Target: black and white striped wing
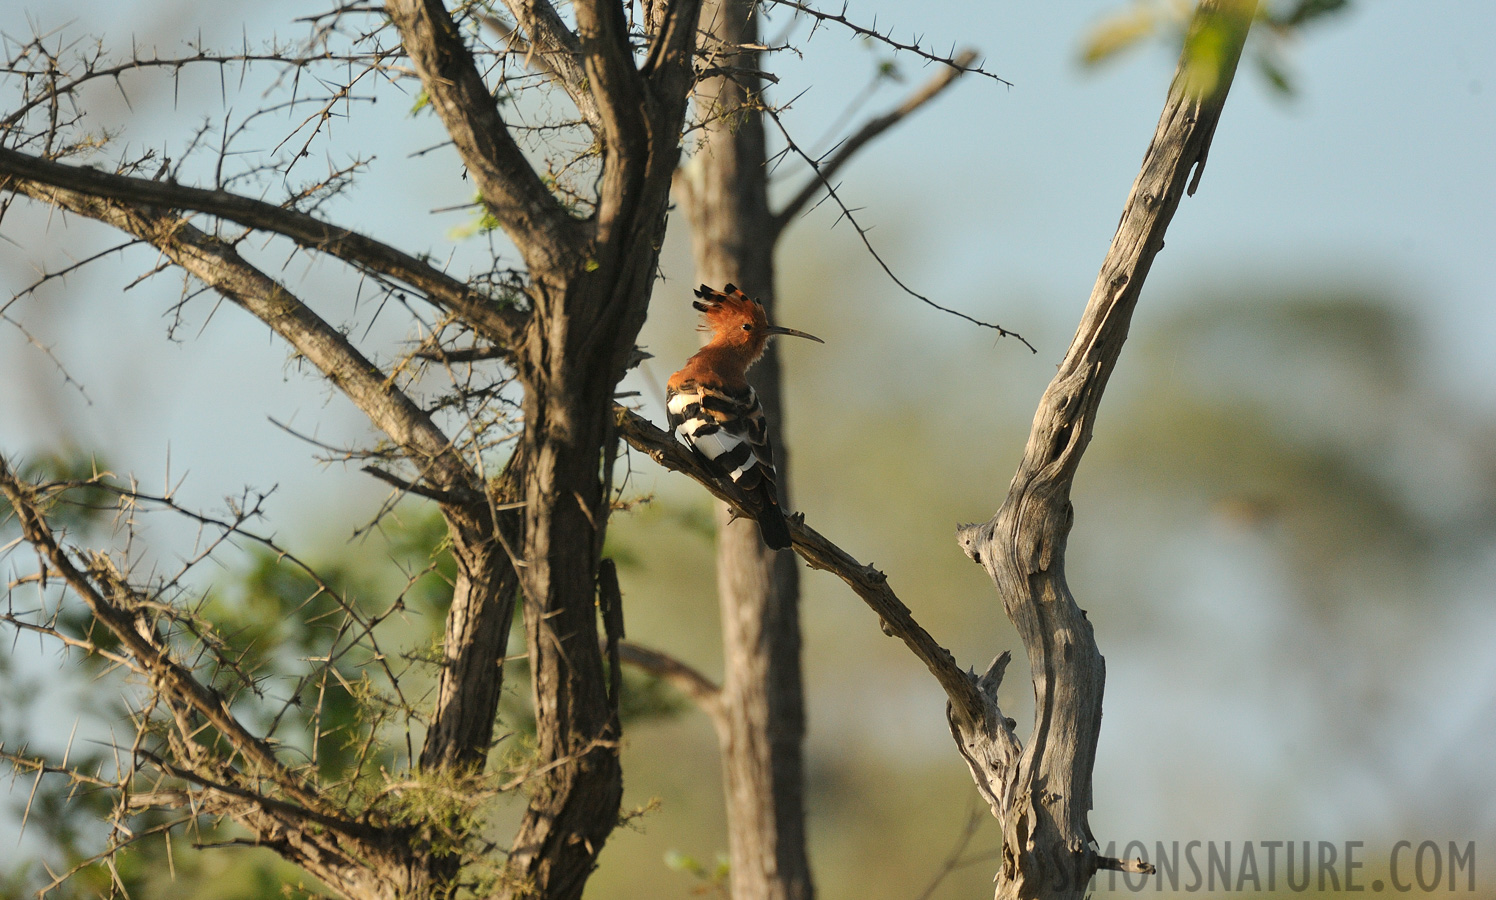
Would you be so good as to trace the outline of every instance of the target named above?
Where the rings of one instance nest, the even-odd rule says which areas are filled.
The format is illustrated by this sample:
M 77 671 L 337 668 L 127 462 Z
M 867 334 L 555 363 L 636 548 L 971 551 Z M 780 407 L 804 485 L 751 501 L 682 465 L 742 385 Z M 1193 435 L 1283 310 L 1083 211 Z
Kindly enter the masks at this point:
M 667 398 L 670 425 L 697 453 L 721 473 L 728 476 L 744 491 L 754 491 L 763 481 L 774 482 L 773 458 L 764 413 L 751 386 L 737 391 L 704 386 L 695 382 L 687 382 Z

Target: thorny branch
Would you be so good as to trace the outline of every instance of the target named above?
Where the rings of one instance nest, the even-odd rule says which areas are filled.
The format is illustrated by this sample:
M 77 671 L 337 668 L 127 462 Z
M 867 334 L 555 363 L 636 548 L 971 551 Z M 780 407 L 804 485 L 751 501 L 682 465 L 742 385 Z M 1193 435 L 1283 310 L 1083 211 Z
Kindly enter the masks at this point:
M 767 113 L 778 129 L 786 144 L 785 153 L 793 153 L 805 161 L 815 172 L 817 182 L 824 186 L 828 197 L 833 200 L 841 211 L 841 216 L 851 224 L 865 248 L 889 278 L 907 294 L 938 310 L 965 320 L 979 326 L 995 330 L 1000 337 L 1014 337 L 1036 354 L 1037 349 L 1018 333 L 1006 329 L 1001 326 L 983 321 L 961 312 L 939 304 L 908 286 L 892 269 L 873 246 L 867 230 L 857 222 L 852 210 L 843 201 L 838 191 L 823 172 L 822 164 L 796 143 L 776 111 L 769 109 Z
M 368 415 L 372 422 L 411 454 L 424 474 L 445 492 L 473 492 L 474 475 L 442 431 L 405 394 L 388 386 L 383 373 L 361 354 L 344 335 L 317 316 L 305 304 L 244 259 L 234 247 L 157 208 L 104 199 L 87 192 L 55 187 L 29 180 L 10 179 L 5 187 L 105 222 L 154 244 L 170 259 L 256 316 L 307 358 Z
M 916 36 L 911 42 L 902 42 L 892 37 L 893 33 L 892 26 L 886 33 L 878 31 L 876 17 L 869 26 L 861 25 L 846 15 L 849 5 L 844 2 L 840 13 L 832 13 L 816 8 L 801 0 L 768 0 L 772 5 L 796 11 L 815 19 L 818 23 L 830 23 L 846 29 L 861 37 L 867 38 L 899 51 L 909 52 L 928 61 L 952 65 L 956 56 L 954 49 L 948 54 L 935 53 L 924 48 L 921 37 Z M 956 67 L 963 72 L 974 72 L 1011 88 L 1011 83 L 977 65 L 972 65 L 976 60 L 966 60 Z
M 818 167 L 815 174 L 783 208 L 773 215 L 773 226 L 776 234 L 783 231 L 787 226 L 823 188 L 828 186 L 831 178 L 864 146 L 938 96 L 967 70 L 965 66 L 976 59 L 976 51 L 966 50 L 956 57 L 940 72 L 893 110 L 869 120 L 840 144 L 829 158 L 817 161 Z
M 328 223 L 303 212 L 225 191 L 196 188 L 165 181 L 109 173 L 89 167 L 66 165 L 0 146 L 0 189 L 5 189 L 17 178 L 94 197 L 161 208 L 198 211 L 248 227 L 286 236 L 301 246 L 339 258 L 366 272 L 400 281 L 425 294 L 432 302 L 459 314 L 487 339 L 506 346 L 517 341 L 527 317 L 519 310 L 476 292 L 473 288 L 424 262 L 361 233 Z
M 172 696 L 183 708 L 193 710 L 225 737 L 252 768 L 248 776 L 267 778 L 308 811 L 330 826 L 344 827 L 311 785 L 281 762 L 268 744 L 245 729 L 219 694 L 199 681 L 172 653 L 142 612 L 153 603 L 125 582 L 115 569 L 97 557 L 90 563 L 80 564 L 62 547 L 38 509 L 33 490 L 14 475 L 6 461 L 0 457 L 0 491 L 18 519 L 25 539 L 39 550 L 48 564 L 86 604 L 94 617 L 109 630 L 147 674 L 158 689 Z
M 547 0 L 504 0 L 515 21 L 512 25 L 498 17 L 479 13 L 480 18 L 516 52 L 522 56 L 525 64 L 540 69 L 566 91 L 582 118 L 595 134 L 600 133 L 602 125 L 595 95 L 589 90 L 578 38 L 567 26 Z

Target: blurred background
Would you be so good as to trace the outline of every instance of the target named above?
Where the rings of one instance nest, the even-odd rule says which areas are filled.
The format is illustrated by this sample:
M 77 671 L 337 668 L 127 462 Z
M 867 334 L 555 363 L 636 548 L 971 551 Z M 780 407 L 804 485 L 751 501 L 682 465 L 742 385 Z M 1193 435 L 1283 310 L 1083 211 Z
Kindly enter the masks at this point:
M 1487 856 L 1496 846 L 1496 390 L 1496 6 L 1474 0 L 1433 5 L 1362 2 L 1248 51 L 1195 197 L 1184 200 L 1154 267 L 1075 488 L 1068 579 L 1095 626 L 1109 675 L 1091 826 L 1100 842 L 1364 840 L 1368 881 L 1398 840 L 1475 842 L 1480 891 L 1492 893 Z M 865 151 L 843 174 L 841 192 L 899 277 L 937 301 L 1025 335 L 1038 354 L 902 295 L 826 203 L 795 225 L 780 254 L 780 321 L 827 339 L 785 345 L 792 502 L 818 530 L 884 571 L 919 620 L 967 666 L 1019 646 L 984 573 L 958 551 L 953 528 L 993 514 L 1016 467 L 1034 407 L 1071 337 L 1159 112 L 1178 51 L 1165 4 L 961 2 L 853 4 L 848 16 L 943 48 L 973 46 L 1011 87 L 972 75 Z M 246 316 L 205 296 L 184 303 L 176 274 L 131 285 L 155 260 L 139 250 L 106 258 L 5 306 L 0 324 L 0 451 L 23 460 L 97 455 L 111 470 L 209 509 L 250 488 L 270 491 L 263 530 L 304 557 L 349 573 L 371 597 L 403 586 L 400 542 L 421 531 L 423 510 L 402 510 L 408 532 L 354 536 L 386 500 L 386 489 L 281 427 L 338 447 L 370 442 L 367 422 Z M 986 897 L 997 839 L 945 728 L 943 696 L 923 668 L 834 577 L 808 571 L 804 598 L 811 856 L 822 898 Z M 625 807 L 646 809 L 611 838 L 590 897 L 685 897 L 717 890 L 712 873 L 726 847 L 714 737 L 704 716 L 658 702 L 627 731 Z M 431 118 L 411 114 L 412 98 L 370 88 L 377 99 L 334 125 L 326 164 L 372 155 L 359 187 L 328 204 L 326 215 L 467 271 L 489 252 L 488 238 L 472 234 L 471 194 Z M 650 501 L 613 520 L 630 637 L 720 673 L 709 504 L 700 488 L 632 456 L 629 492 Z M 183 55 L 189 41 L 226 49 L 303 36 L 304 3 L 57 2 L 7 5 L 0 28 L 12 42 L 37 32 Z M 918 60 L 779 13 L 769 19 L 804 51 L 772 57 L 786 125 L 817 152 L 930 77 Z M 84 98 L 120 146 L 182 152 L 194 129 L 248 119 L 274 76 L 268 70 L 103 84 Z M 106 742 L 98 675 L 30 639 L 0 653 L 0 739 L 60 754 L 73 733 Z M 624 384 L 659 423 L 664 380 L 697 346 L 688 235 L 674 226 L 642 343 L 655 356 Z M 6 299 L 48 271 L 120 243 L 106 230 L 17 203 L 6 214 L 0 269 Z M 22 819 L 34 782 L 1 781 L 0 884 L 18 895 L 45 860 L 89 839 L 56 808 Z M 280 896 L 284 874 L 250 849 L 192 855 L 177 847 L 177 877 L 151 876 L 155 897 Z M 348 277 L 272 245 L 261 248 L 323 313 L 393 354 L 409 329 L 360 301 Z M 194 554 L 195 529 L 163 515 L 140 522 L 140 557 L 174 564 Z M 1099 66 L 1082 64 L 1087 43 L 1154 19 L 1163 24 Z M 1020 651 L 1001 698 L 1025 733 L 1033 701 Z M 291 118 L 246 131 L 246 149 L 266 151 Z M 253 580 L 255 557 L 221 557 L 224 582 Z M 439 610 L 411 609 L 412 633 L 439 628 Z M 787 159 L 776 173 L 787 196 L 805 175 Z

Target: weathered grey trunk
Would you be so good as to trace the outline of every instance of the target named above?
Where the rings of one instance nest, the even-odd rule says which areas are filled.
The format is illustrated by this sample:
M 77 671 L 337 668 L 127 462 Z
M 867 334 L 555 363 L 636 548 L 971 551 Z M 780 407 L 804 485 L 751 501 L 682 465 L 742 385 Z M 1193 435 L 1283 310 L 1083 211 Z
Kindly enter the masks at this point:
M 1028 654 L 1036 699 L 1035 726 L 1020 758 L 1012 759 L 1011 733 L 998 742 L 958 738 L 974 776 L 1003 826 L 1003 849 L 996 896 L 1010 900 L 1035 897 L 1081 900 L 1097 867 L 1132 868 L 1135 864 L 1099 859 L 1087 820 L 1092 800 L 1092 771 L 1100 731 L 1105 669 L 1091 626 L 1067 584 L 1064 571 L 1065 546 L 1074 516 L 1069 493 L 1080 459 L 1090 439 L 1105 386 L 1117 362 L 1142 285 L 1186 188 L 1192 169 L 1197 183 L 1256 8 L 1256 0 L 1205 0 L 1196 13 L 1162 115 L 1071 346 L 1039 404 L 1024 455 L 1004 503 L 989 523 L 963 528 L 958 537 L 964 550 L 987 570 Z
M 752 518 L 730 521 L 724 506 L 718 512 L 717 584 L 723 624 L 724 671 L 715 723 L 719 731 L 728 819 L 731 891 L 736 900 L 801 900 L 814 894 L 805 847 L 802 746 L 805 729 L 801 681 L 798 565 L 794 555 L 767 549 Z M 695 102 L 698 116 L 706 121 L 703 140 L 677 179 L 677 193 L 690 220 L 697 281 L 716 287 L 732 282 L 765 304 L 773 321 L 775 308 L 774 249 L 777 234 L 768 205 L 764 129 L 761 113 L 756 109 L 762 89 L 757 51 L 738 48 L 758 43 L 756 4 L 747 0 L 717 0 L 702 7 L 703 47 L 716 56 L 710 64 L 729 71 L 698 84 Z M 788 510 L 789 472 L 779 356 L 773 342 L 750 376 L 769 421 L 783 505 Z

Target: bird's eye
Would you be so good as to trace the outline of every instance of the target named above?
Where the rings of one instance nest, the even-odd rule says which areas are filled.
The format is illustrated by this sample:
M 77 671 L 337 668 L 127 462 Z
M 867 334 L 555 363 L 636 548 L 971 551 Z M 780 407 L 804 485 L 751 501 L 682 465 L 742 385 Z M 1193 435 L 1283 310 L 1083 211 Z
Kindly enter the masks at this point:
M 746 332 L 750 332 L 754 329 L 752 324 L 742 324 L 742 330 Z

